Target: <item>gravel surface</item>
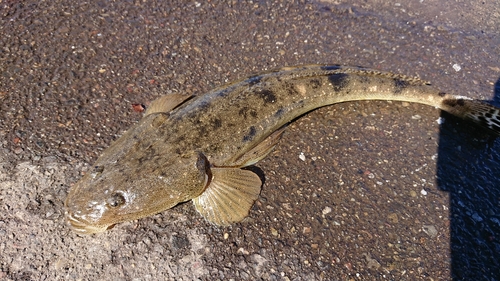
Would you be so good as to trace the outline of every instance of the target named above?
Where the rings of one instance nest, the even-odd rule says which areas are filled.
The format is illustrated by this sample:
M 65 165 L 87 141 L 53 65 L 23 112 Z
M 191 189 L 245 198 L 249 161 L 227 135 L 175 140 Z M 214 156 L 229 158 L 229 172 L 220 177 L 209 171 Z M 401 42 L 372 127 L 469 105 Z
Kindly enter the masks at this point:
M 189 202 L 148 218 L 121 224 L 103 234 L 81 237 L 71 232 L 63 221 L 63 201 L 69 188 L 85 173 L 103 150 L 141 117 L 132 104 L 148 104 L 158 96 L 171 92 L 199 94 L 230 81 L 280 66 L 316 63 L 334 63 L 358 65 L 419 77 L 446 91 L 481 99 L 500 101 L 500 7 L 492 1 L 468 3 L 435 0 L 415 1 L 236 1 L 32 1 L 0 0 L 0 263 L 0 280 L 498 280 L 500 269 L 500 141 L 463 122 L 430 107 L 398 102 L 359 102 L 334 105 L 314 111 L 291 125 L 275 151 L 256 166 L 267 176 L 262 193 L 246 220 L 227 228 L 217 228 L 204 221 Z

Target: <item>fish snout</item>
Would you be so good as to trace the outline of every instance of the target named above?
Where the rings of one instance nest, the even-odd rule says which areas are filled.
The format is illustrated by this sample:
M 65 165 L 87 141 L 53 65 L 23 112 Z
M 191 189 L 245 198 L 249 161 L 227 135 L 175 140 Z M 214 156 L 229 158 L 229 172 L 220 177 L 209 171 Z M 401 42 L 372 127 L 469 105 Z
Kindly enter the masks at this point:
M 89 223 L 84 220 L 83 218 L 79 217 L 69 210 L 65 210 L 65 216 L 67 225 L 69 225 L 72 230 L 78 234 L 86 235 L 96 233 L 103 232 L 108 229 L 109 226 L 96 226 Z

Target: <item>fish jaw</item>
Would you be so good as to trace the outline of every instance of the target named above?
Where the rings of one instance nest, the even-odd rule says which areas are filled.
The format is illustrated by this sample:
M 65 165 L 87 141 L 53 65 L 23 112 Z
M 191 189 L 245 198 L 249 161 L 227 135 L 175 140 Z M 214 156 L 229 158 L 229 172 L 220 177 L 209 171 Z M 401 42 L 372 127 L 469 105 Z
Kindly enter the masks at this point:
M 86 235 L 103 232 L 109 228 L 114 225 L 113 224 L 109 225 L 99 226 L 90 224 L 86 221 L 82 220 L 76 216 L 71 212 L 67 210 L 66 209 L 65 214 L 66 221 L 71 230 L 78 234 L 85 235 Z

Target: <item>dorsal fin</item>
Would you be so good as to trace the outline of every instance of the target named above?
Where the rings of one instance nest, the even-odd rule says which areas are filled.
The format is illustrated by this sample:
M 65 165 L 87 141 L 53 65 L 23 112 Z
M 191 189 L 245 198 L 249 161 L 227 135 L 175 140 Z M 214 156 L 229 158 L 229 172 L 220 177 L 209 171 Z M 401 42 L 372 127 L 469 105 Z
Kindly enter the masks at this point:
M 188 100 L 194 96 L 190 95 L 184 95 L 182 94 L 174 93 L 172 94 L 164 95 L 155 100 L 150 104 L 145 113 L 144 117 L 151 114 L 160 112 L 165 113 L 169 112 Z

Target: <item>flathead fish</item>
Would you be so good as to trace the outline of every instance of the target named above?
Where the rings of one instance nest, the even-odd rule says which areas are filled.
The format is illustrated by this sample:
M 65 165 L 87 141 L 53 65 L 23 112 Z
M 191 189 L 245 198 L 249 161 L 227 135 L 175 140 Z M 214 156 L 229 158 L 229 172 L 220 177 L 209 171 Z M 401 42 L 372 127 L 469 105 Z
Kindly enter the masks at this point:
M 224 226 L 240 221 L 245 218 L 261 190 L 262 181 L 254 172 L 243 168 L 254 164 L 268 155 L 279 141 L 287 125 L 298 117 L 317 108 L 337 103 L 361 100 L 388 100 L 420 103 L 436 107 L 462 118 L 470 120 L 496 133 L 500 132 L 500 109 L 480 101 L 439 91 L 420 79 L 363 68 L 334 65 L 312 65 L 286 68 L 246 78 L 193 98 L 179 94 L 166 95 L 152 102 L 142 119 L 105 150 L 88 173 L 70 189 L 65 204 L 67 221 L 73 230 L 81 234 L 102 232 L 117 223 L 133 220 L 161 212 L 185 201 L 192 200 L 197 211 L 211 223 Z

